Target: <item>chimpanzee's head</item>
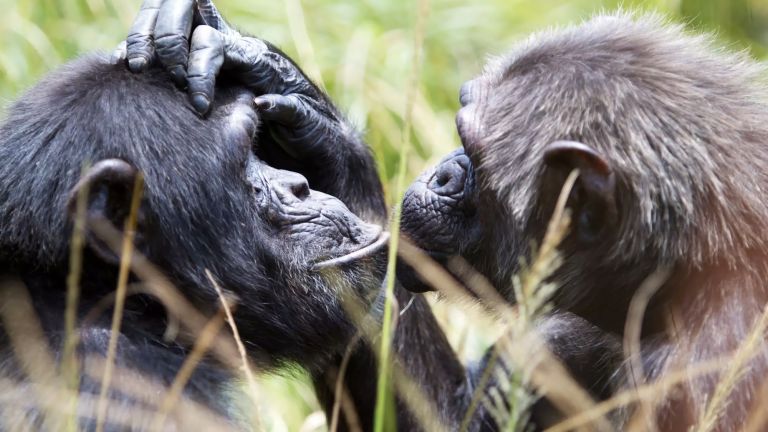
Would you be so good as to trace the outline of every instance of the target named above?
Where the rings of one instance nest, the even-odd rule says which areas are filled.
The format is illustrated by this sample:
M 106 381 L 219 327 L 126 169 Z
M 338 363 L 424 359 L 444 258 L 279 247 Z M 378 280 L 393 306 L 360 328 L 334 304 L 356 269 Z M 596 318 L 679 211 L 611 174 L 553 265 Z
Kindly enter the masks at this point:
M 88 57 L 69 64 L 38 84 L 11 107 L 0 133 L 0 253 L 4 267 L 22 274 L 66 275 L 73 203 L 79 191 L 87 187 L 87 218 L 109 221 L 120 229 L 129 213 L 133 186 L 139 172 L 145 181 L 135 237 L 136 248 L 167 274 L 182 292 L 206 313 L 217 308 L 216 294 L 204 271 L 209 270 L 222 286 L 238 297 L 237 323 L 248 345 L 273 361 L 294 360 L 310 363 L 336 351 L 353 332 L 341 298 L 353 297 L 366 307 L 375 299 L 382 279 L 385 240 L 380 227 L 363 222 L 335 197 L 311 190 L 303 175 L 271 168 L 254 155 L 259 121 L 250 92 L 237 88 L 220 88 L 210 116 L 203 120 L 188 106 L 185 93 L 175 88 L 163 70 L 134 74 L 99 57 Z M 112 277 L 119 260 L 114 251 L 90 229 L 86 236 L 88 248 L 83 276 L 86 300 L 114 290 Z M 81 179 L 81 166 L 87 162 L 91 167 Z
M 743 265 L 750 249 L 762 250 L 766 241 L 757 227 L 766 211 L 763 189 L 766 154 L 765 89 L 760 86 L 761 69 L 742 55 L 722 53 L 706 37 L 687 35 L 680 26 L 665 24 L 658 17 L 621 14 L 597 17 L 577 26 L 533 36 L 487 66 L 483 74 L 465 84 L 460 91 L 460 108 L 456 120 L 463 147 L 418 179 L 405 195 L 402 227 L 418 245 L 444 263 L 447 256 L 460 256 L 486 276 L 508 298 L 513 301 L 512 277 L 520 268 L 520 257 L 530 259 L 530 241 L 541 242 L 564 181 L 573 170 L 580 172 L 567 203 L 572 215 L 569 234 L 559 246 L 565 262 L 553 277 L 564 286 L 557 293 L 558 306 L 614 321 L 606 325 L 623 328 L 624 308 L 641 282 L 657 267 L 675 265 L 692 269 L 714 264 Z M 429 288 L 413 283 L 414 291 Z

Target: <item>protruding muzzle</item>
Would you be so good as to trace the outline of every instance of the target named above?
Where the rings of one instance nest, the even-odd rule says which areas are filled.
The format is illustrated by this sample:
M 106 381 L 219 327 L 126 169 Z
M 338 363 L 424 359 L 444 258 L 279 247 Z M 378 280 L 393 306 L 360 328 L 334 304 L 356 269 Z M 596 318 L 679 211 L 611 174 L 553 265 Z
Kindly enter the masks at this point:
M 434 168 L 421 175 L 409 188 L 405 195 L 402 209 L 401 228 L 403 233 L 416 245 L 437 261 L 443 263 L 452 255 L 460 255 L 468 248 L 473 247 L 479 236 L 479 227 L 476 216 L 476 190 L 472 164 L 462 148 L 448 155 Z M 422 283 L 409 266 L 399 262 L 398 269 L 398 276 L 405 288 L 418 293 L 432 288 Z

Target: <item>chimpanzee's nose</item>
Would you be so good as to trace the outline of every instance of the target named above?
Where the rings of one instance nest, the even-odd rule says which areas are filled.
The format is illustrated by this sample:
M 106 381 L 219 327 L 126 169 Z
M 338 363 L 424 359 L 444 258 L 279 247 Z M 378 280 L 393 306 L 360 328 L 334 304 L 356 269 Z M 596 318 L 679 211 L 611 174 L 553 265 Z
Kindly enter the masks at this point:
M 275 180 L 276 185 L 272 186 L 279 189 L 282 194 L 292 196 L 300 200 L 306 199 L 310 193 L 308 182 L 304 176 L 300 174 L 291 171 L 279 170 L 279 174 Z
M 470 160 L 465 154 L 461 153 L 452 156 L 440 163 L 437 167 L 434 174 L 428 184 L 429 189 L 435 193 L 442 196 L 454 196 L 463 192 L 465 188 L 467 178 L 471 164 Z

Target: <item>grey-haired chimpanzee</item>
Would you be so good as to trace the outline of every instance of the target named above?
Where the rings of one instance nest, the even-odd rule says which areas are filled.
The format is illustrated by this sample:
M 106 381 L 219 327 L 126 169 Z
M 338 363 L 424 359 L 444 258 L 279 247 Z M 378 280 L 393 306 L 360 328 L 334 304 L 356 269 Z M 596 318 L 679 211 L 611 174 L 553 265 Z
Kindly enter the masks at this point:
M 217 294 L 205 271 L 238 300 L 234 318 L 250 355 L 264 368 L 297 363 L 311 372 L 321 401 L 330 415 L 336 396 L 335 378 L 344 353 L 357 330 L 342 301 L 350 298 L 375 320 L 380 313 L 380 290 L 384 272 L 386 236 L 380 226 L 386 216 L 380 184 L 368 149 L 325 96 L 292 62 L 264 42 L 227 32 L 228 47 L 208 43 L 220 39 L 193 38 L 190 68 L 170 74 L 154 66 L 154 52 L 144 65 L 128 60 L 132 73 L 120 61 L 89 55 L 53 72 L 11 105 L 0 129 L 0 290 L 21 282 L 26 286 L 49 347 L 58 360 L 62 356 L 70 240 L 77 197 L 86 191 L 87 219 L 93 228 L 104 220 L 121 229 L 130 209 L 134 184 L 140 172 L 144 183 L 134 243 L 203 314 L 210 316 L 220 307 Z M 398 287 L 397 294 L 402 307 L 413 301 L 398 322 L 395 353 L 409 355 L 401 362 L 450 424 L 459 420 L 466 387 L 464 372 L 425 303 Z M 139 290 L 127 298 L 117 346 L 116 363 L 167 386 L 174 380 L 198 335 L 165 336 L 173 322 L 160 302 Z M 96 230 L 88 229 L 80 279 L 78 347 L 80 358 L 105 356 L 111 335 L 109 311 L 93 316 L 116 287 L 120 257 Z M 28 370 L 14 352 L 12 325 L 0 326 L 0 362 L 5 394 L 17 396 L 1 403 L 3 428 L 51 426 L 46 406 L 30 396 Z M 357 418 L 364 431 L 372 427 L 377 369 L 375 351 L 365 343 L 357 344 L 346 370 L 345 386 L 354 406 L 354 415 L 345 408 L 339 430 L 345 430 Z M 231 398 L 230 371 L 216 359 L 205 357 L 184 389 L 184 398 L 200 403 L 239 426 Z M 157 410 L 123 388 L 129 383 L 118 374 L 113 378 L 107 430 L 146 429 L 153 417 L 132 413 Z M 192 90 L 196 60 L 204 67 L 219 61 L 229 74 L 214 87 L 213 75 L 199 75 L 207 87 L 189 106 L 186 93 L 177 87 L 184 73 Z M 100 379 L 84 373 L 81 377 L 80 425 L 89 430 L 95 427 L 94 398 L 99 395 Z M 168 17 L 157 22 L 177 22 L 177 8 L 159 9 L 147 1 L 128 40 L 134 42 L 137 28 L 152 29 L 155 12 Z M 398 426 L 403 430 L 418 429 L 408 407 L 398 398 Z M 167 421 L 183 430 L 202 426 L 182 412 Z M 143 50 L 156 46 L 163 62 L 163 38 L 156 37 Z M 221 36 L 212 27 L 197 28 L 195 35 Z M 216 13 L 201 2 L 197 13 Z M 424 351 L 403 341 L 430 346 Z M 81 178 L 82 164 L 91 166 Z
M 768 156 L 762 144 L 768 140 L 768 108 L 758 66 L 746 57 L 720 52 L 707 37 L 686 35 L 679 27 L 662 23 L 657 17 L 602 16 L 576 27 L 535 36 L 489 65 L 484 73 L 461 88 L 457 125 L 464 146 L 414 183 L 404 201 L 403 226 L 406 233 L 439 261 L 458 254 L 489 278 L 509 301 L 514 301 L 510 277 L 519 270 L 519 257 L 530 255 L 529 240 L 541 238 L 564 179 L 575 168 L 580 176 L 567 202 L 573 211 L 572 231 L 561 247 L 566 262 L 551 279 L 562 285 L 554 300 L 557 309 L 540 323 L 553 351 L 596 397 L 606 398 L 623 385 L 621 340 L 630 302 L 641 283 L 658 268 L 672 268 L 672 275 L 650 301 L 643 323 L 641 343 L 645 373 L 639 380 L 660 378 L 666 372 L 731 352 L 744 338 L 766 303 L 763 221 L 768 210 L 761 195 Z M 268 51 L 243 49 L 217 15 L 204 18 L 213 6 L 203 1 L 195 19 L 220 30 L 218 35 L 203 26 L 193 32 L 189 63 L 185 35 L 189 35 L 193 18 L 158 20 L 157 53 L 170 72 L 188 85 L 194 106 L 205 113 L 211 81 L 218 71 L 241 73 L 248 82 L 248 65 Z M 683 391 L 663 397 L 656 420 L 663 430 L 679 430 L 697 422 L 705 413 L 719 374 L 687 380 Z M 718 429 L 729 430 L 746 418 L 756 400 L 754 390 L 765 367 L 763 356 L 749 363 L 745 377 L 738 382 L 722 415 L 713 419 Z M 156 14 L 149 10 L 128 41 L 128 62 L 135 70 L 147 61 Z M 543 402 L 534 408 L 533 418 L 541 427 L 558 418 Z M 414 292 L 428 288 L 404 271 L 400 276 Z M 296 102 L 284 105 L 297 112 L 304 108 Z M 223 61 L 204 52 L 224 52 Z M 262 103 L 263 110 L 282 104 Z M 185 78 L 178 65 L 187 65 Z
M 573 217 L 570 233 L 560 246 L 564 262 L 551 279 L 560 285 L 554 300 L 556 310 L 540 324 L 555 351 L 581 382 L 601 398 L 611 395 L 630 373 L 623 369 L 621 345 L 630 303 L 642 282 L 658 269 L 671 269 L 671 275 L 653 296 L 642 321 L 641 354 L 644 373 L 638 381 L 663 379 L 666 373 L 732 353 L 743 343 L 768 303 L 768 203 L 768 91 L 764 69 L 744 54 L 732 54 L 716 48 L 710 37 L 690 34 L 653 16 L 634 16 L 620 13 L 595 18 L 577 26 L 536 35 L 490 63 L 482 74 L 461 87 L 457 127 L 464 146 L 417 180 L 406 194 L 403 210 L 403 230 L 439 261 L 458 254 L 486 276 L 509 301 L 514 301 L 511 278 L 519 269 L 520 257 L 529 257 L 531 240 L 541 240 L 564 180 L 574 168 L 580 173 L 567 202 Z M 765 394 L 758 392 L 766 374 L 768 349 L 761 334 L 754 359 L 750 357 L 722 401 L 712 401 L 721 373 L 693 377 L 663 396 L 654 398 L 657 415 L 650 420 L 662 430 L 680 431 L 700 422 L 707 412 L 714 430 L 734 430 L 761 406 Z M 415 280 L 409 287 L 418 291 L 429 287 Z

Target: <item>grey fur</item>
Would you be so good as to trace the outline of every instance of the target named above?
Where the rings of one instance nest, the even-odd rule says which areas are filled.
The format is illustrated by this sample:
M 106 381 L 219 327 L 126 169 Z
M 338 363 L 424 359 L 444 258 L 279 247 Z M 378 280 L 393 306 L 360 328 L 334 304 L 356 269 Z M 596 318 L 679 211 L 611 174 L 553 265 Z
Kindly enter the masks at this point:
M 696 267 L 724 259 L 733 265 L 744 261 L 747 249 L 765 247 L 768 237 L 758 235 L 768 214 L 764 191 L 768 183 L 768 97 L 763 66 L 749 59 L 746 54 L 733 54 L 716 47 L 711 36 L 687 34 L 680 25 L 667 24 L 656 15 L 637 16 L 622 13 L 598 16 L 576 27 L 533 35 L 506 56 L 492 61 L 480 78 L 490 89 L 483 118 L 488 126 L 481 167 L 485 189 L 492 189 L 511 210 L 516 224 L 526 226 L 530 208 L 538 201 L 536 183 L 542 169 L 541 156 L 545 147 L 556 139 L 578 139 L 598 149 L 615 168 L 620 189 L 623 243 L 613 245 L 613 256 L 622 260 L 645 256 L 649 247 L 657 251 L 662 262 L 684 261 Z
M 614 235 L 591 251 L 564 243 L 565 263 L 557 277 L 562 286 L 557 305 L 595 319 L 606 314 L 606 306 L 622 292 L 627 301 L 642 280 L 657 266 L 671 266 L 676 270 L 664 291 L 652 304 L 645 321 L 662 328 L 658 335 L 641 340 L 649 379 L 731 352 L 745 340 L 767 302 L 768 259 L 766 255 L 768 210 L 765 192 L 768 187 L 768 89 L 764 67 L 744 53 L 732 53 L 717 46 L 710 35 L 693 35 L 655 15 L 637 15 L 622 12 L 599 16 L 571 28 L 536 34 L 504 56 L 490 62 L 481 77 L 472 82 L 476 140 L 464 141 L 467 153 L 472 155 L 484 200 L 501 204 L 507 238 L 498 254 L 496 281 L 505 280 L 518 269 L 516 257 L 527 253 L 522 232 L 539 241 L 551 209 L 548 189 L 541 187 L 546 169 L 542 158 L 547 145 L 563 138 L 587 143 L 605 157 L 616 173 L 619 222 Z M 702 416 L 719 378 L 715 374 L 686 383 L 687 402 L 672 397 L 660 415 L 663 429 L 671 430 L 696 423 Z M 757 387 L 767 371 L 765 343 L 734 388 L 723 416 L 716 422 L 718 430 L 731 430 L 748 418 Z M 607 330 L 622 332 L 621 326 Z

